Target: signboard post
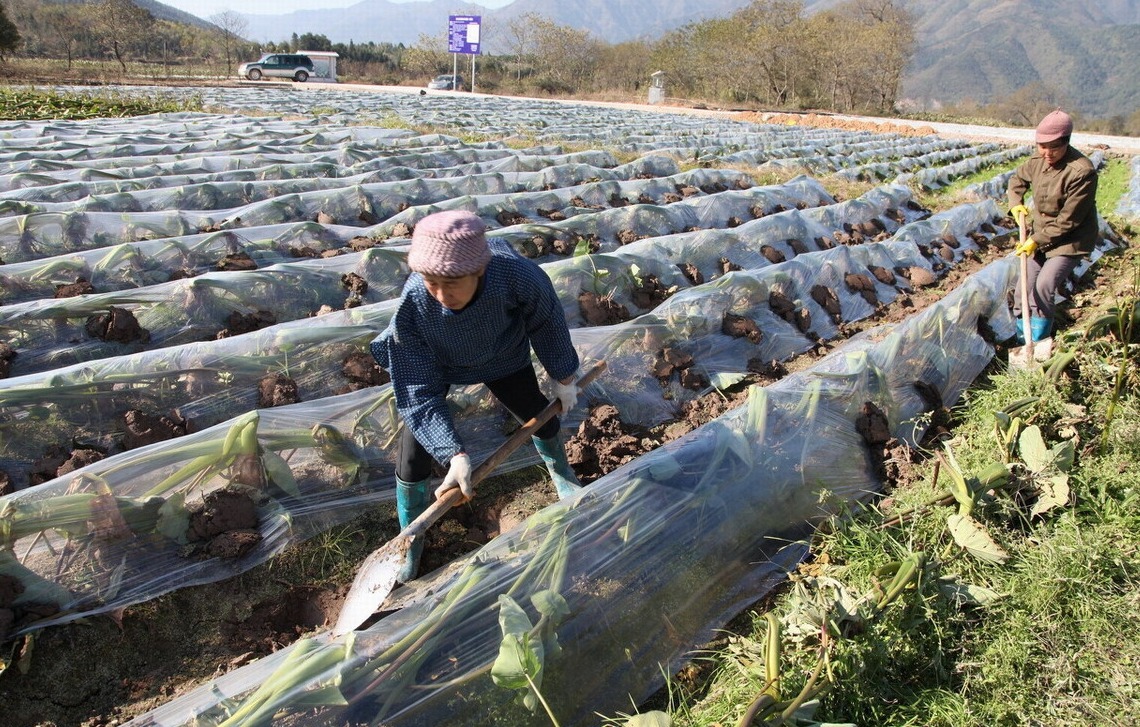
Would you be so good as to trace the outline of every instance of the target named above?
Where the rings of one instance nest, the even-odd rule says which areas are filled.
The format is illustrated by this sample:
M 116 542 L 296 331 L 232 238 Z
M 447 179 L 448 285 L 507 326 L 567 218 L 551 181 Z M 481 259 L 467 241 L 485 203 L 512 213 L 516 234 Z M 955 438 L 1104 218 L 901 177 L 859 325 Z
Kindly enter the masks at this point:
M 453 54 L 453 90 L 455 85 L 455 78 L 457 71 L 457 53 L 471 54 L 471 92 L 475 91 L 475 56 L 480 53 L 480 36 L 481 16 L 471 15 L 449 15 L 448 39 L 449 52 Z

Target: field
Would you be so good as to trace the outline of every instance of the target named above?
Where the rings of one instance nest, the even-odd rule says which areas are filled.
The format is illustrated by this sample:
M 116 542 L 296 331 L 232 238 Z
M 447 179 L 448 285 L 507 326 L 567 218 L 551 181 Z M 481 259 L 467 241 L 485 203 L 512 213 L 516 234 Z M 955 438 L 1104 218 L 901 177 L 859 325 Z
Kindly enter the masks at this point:
M 735 118 L 485 97 L 310 91 L 273 87 L 168 91 L 205 109 L 127 118 L 4 122 L 0 161 L 0 483 L 0 621 L 11 649 L 0 682 L 0 702 L 19 724 L 551 724 L 585 724 L 654 702 L 725 624 L 787 587 L 788 573 L 811 560 L 814 528 L 910 483 L 907 468 L 954 428 L 952 407 L 1003 363 L 1016 324 L 1006 305 L 1017 268 L 1009 254 L 1016 231 L 1004 213 L 1004 179 L 1029 147 L 949 138 L 922 130 L 822 128 Z M 607 361 L 608 371 L 564 421 L 572 461 L 587 489 L 559 503 L 529 447 L 514 454 L 478 496 L 429 531 L 422 579 L 393 593 L 380 618 L 346 640 L 325 637 L 359 561 L 394 535 L 392 444 L 399 426 L 386 376 L 367 356 L 367 345 L 386 325 L 404 280 L 409 233 L 423 216 L 444 209 L 470 209 L 553 279 L 583 362 Z M 478 388 L 453 391 L 455 417 L 475 461 L 489 454 L 515 424 Z M 1130 239 L 1106 225 L 1096 259 L 1125 250 Z

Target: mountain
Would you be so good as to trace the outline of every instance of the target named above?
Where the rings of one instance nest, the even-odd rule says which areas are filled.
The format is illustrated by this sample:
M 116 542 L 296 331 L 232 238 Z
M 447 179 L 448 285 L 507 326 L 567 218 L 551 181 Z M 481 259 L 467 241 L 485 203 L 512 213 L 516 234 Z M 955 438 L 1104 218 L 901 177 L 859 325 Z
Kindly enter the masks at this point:
M 1127 116 L 1140 107 L 1140 68 L 1136 50 L 1140 45 L 1140 0 L 904 0 L 917 19 L 918 49 L 903 83 L 903 96 L 927 106 L 970 99 L 983 103 L 992 102 L 1034 82 L 1059 92 L 1073 109 L 1094 117 Z M 305 10 L 282 15 L 246 14 L 254 41 L 281 41 L 297 33 L 323 34 L 334 42 L 369 41 L 414 44 L 421 35 L 444 36 L 449 14 L 482 15 L 483 44 L 488 52 L 495 53 L 509 21 L 526 13 L 536 13 L 563 25 L 584 29 L 610 43 L 641 39 L 651 40 L 688 23 L 729 14 L 749 4 L 749 0 L 517 0 L 494 11 L 473 3 L 457 4 L 449 0 L 397 3 L 380 0 L 365 0 L 342 10 Z M 837 5 L 840 0 L 804 0 L 807 14 Z M 858 43 L 859 38 L 836 38 L 838 43 Z
M 904 79 L 903 96 L 922 101 L 995 101 L 1033 82 L 1060 92 L 1071 107 L 1094 117 L 1129 114 L 1140 107 L 1140 67 L 1136 50 L 1140 45 L 1140 0 L 1115 0 L 1111 2 L 1073 2 L 1069 0 L 921 0 L 914 9 L 918 17 L 918 49 Z
M 421 35 L 440 36 L 447 32 L 448 15 L 472 14 L 482 16 L 481 29 L 490 52 L 495 52 L 495 34 L 513 19 L 527 13 L 542 15 L 561 25 L 581 28 L 610 43 L 642 38 L 651 39 L 690 22 L 729 14 L 747 5 L 750 0 L 583 0 L 571 3 L 560 0 L 517 0 L 499 9 L 489 9 L 473 3 L 456 3 L 449 0 L 429 0 L 422 2 L 391 3 L 384 0 L 365 0 L 343 9 L 297 11 L 282 15 L 250 14 L 244 16 L 249 22 L 251 40 L 279 41 L 297 33 L 311 32 L 324 35 L 334 42 L 367 41 L 413 44 Z

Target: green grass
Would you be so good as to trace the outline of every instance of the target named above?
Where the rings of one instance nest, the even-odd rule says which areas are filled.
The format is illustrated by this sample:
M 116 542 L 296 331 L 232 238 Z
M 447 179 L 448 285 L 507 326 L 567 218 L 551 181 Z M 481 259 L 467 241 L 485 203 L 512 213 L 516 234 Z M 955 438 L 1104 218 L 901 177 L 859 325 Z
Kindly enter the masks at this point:
M 1014 169 L 1026 160 L 1026 156 L 1017 159 L 986 167 L 968 175 L 957 178 L 950 184 L 938 190 L 930 191 L 920 189 L 915 190 L 917 201 L 925 207 L 936 211 L 949 208 L 959 203 L 958 198 L 963 190 L 974 184 L 987 181 L 999 175 Z
M 1129 160 L 1122 158 L 1109 158 L 1098 176 L 1097 209 L 1100 215 L 1106 219 L 1116 218 L 1116 208 L 1129 186 L 1131 175 Z
M 115 92 L 95 91 L 91 93 L 69 92 L 58 92 L 9 86 L 0 88 L 0 120 L 19 120 L 83 119 L 102 117 L 126 117 L 168 112 L 202 111 L 202 102 L 200 97 L 181 99 L 158 92 L 148 95 L 131 95 Z

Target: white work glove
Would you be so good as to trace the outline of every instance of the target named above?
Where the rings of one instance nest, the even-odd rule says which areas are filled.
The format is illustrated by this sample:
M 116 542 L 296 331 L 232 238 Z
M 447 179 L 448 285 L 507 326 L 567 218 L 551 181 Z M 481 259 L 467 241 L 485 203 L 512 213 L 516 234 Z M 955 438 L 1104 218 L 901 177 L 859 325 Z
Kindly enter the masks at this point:
M 566 384 L 556 381 L 554 383 L 554 390 L 556 398 L 560 400 L 562 405 L 562 414 L 566 414 L 576 405 L 580 390 L 577 384 L 577 375 L 571 378 L 570 383 Z
M 449 469 L 442 483 L 435 491 L 436 499 L 441 498 L 448 490 L 458 487 L 463 495 L 462 503 L 474 498 L 474 487 L 471 481 L 472 469 L 470 458 L 464 452 L 451 457 Z

